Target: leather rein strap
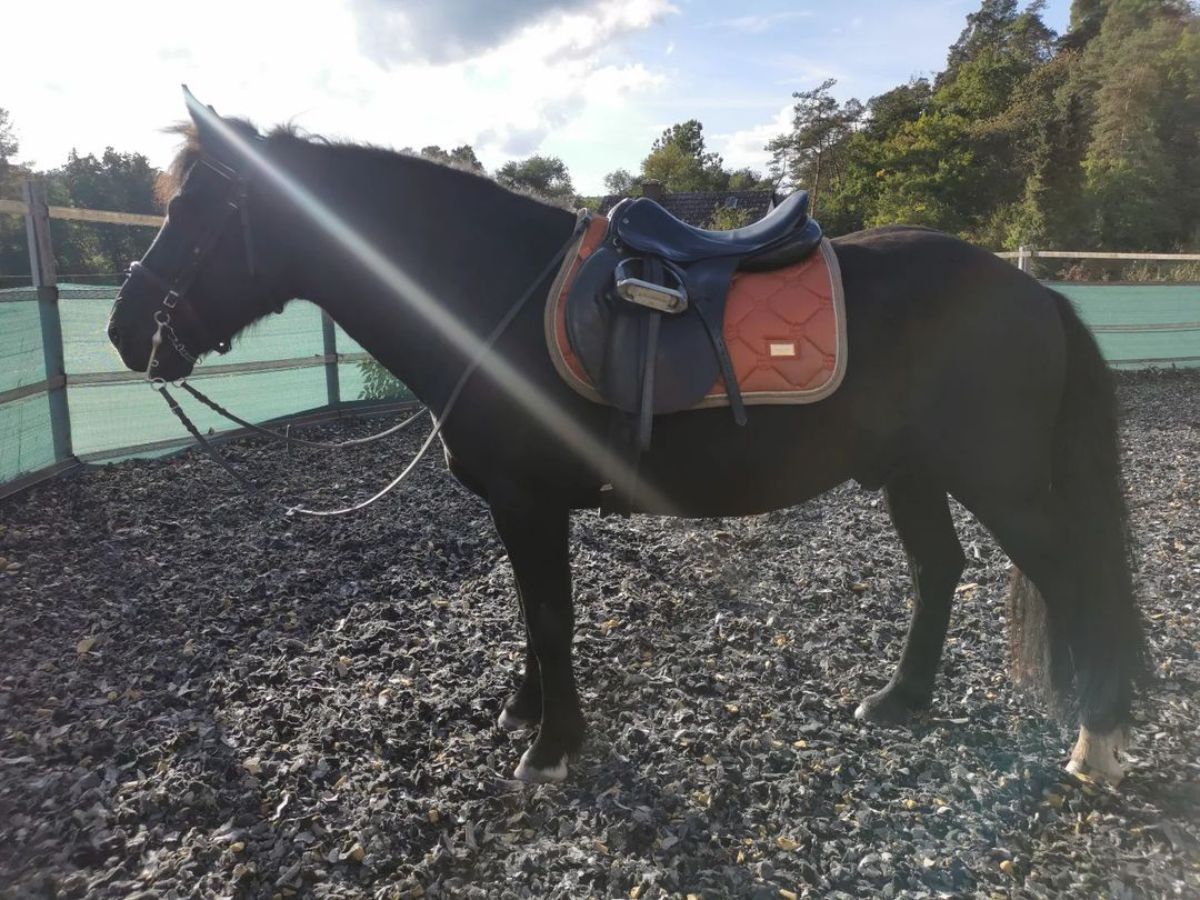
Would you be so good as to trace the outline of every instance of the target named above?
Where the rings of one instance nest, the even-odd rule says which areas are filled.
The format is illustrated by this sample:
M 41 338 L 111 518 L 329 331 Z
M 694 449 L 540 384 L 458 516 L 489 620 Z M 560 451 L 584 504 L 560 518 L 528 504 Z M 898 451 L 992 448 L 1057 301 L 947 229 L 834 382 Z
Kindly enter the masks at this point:
M 348 514 L 363 509 L 389 493 L 407 478 L 441 432 L 464 388 L 484 357 L 546 280 L 555 272 L 587 226 L 588 217 L 581 213 L 570 236 L 525 291 L 508 310 L 484 341 L 451 390 L 440 417 L 411 461 L 390 483 L 368 499 L 344 508 L 328 510 L 317 510 L 283 503 L 265 493 L 234 469 L 203 435 L 168 390 L 166 382 L 153 378 L 154 352 L 147 373 L 155 390 L 162 395 L 169 408 L 206 453 L 240 485 L 245 492 L 283 510 L 286 515 L 304 515 L 316 517 L 330 517 Z M 336 449 L 370 442 L 402 430 L 419 416 L 419 412 L 395 426 L 371 437 L 336 443 L 300 441 L 254 425 L 233 415 L 184 381 L 180 385 L 200 401 L 228 419 L 277 440 L 326 449 Z M 162 332 L 170 326 L 155 316 L 160 328 L 155 336 L 155 352 Z

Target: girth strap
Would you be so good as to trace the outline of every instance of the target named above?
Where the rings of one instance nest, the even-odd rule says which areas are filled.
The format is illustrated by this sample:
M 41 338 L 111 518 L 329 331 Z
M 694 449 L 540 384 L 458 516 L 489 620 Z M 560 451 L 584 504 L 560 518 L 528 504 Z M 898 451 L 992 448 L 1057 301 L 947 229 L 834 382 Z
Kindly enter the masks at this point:
M 746 411 L 735 371 L 724 338 L 724 302 L 739 262 L 737 258 L 707 260 L 691 265 L 687 271 L 687 287 L 694 306 L 706 330 L 726 386 L 730 407 L 735 421 L 740 427 L 747 423 Z

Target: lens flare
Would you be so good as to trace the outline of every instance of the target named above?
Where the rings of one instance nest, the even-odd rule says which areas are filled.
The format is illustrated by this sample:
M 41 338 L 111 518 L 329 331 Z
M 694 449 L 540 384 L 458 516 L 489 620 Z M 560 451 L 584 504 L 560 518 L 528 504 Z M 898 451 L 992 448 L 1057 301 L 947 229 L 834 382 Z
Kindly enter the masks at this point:
M 220 135 L 258 175 L 282 192 L 337 246 L 374 274 L 396 299 L 438 331 L 470 360 L 475 360 L 529 415 L 556 435 L 572 451 L 599 472 L 606 473 L 622 489 L 636 484 L 640 505 L 657 512 L 671 513 L 672 503 L 652 485 L 641 479 L 636 471 L 591 434 L 562 405 L 479 338 L 402 269 L 397 264 L 355 230 L 305 186 L 274 165 L 261 150 L 184 90 L 191 113 Z

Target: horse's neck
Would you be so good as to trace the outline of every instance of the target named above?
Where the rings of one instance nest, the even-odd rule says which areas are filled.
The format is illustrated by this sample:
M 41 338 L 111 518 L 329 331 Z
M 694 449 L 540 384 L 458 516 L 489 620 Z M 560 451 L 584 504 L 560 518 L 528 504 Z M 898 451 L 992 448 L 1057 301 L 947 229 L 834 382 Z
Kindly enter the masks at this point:
M 315 224 L 295 249 L 298 293 L 322 307 L 351 336 L 429 406 L 438 411 L 457 378 L 478 352 L 478 339 L 487 334 L 536 277 L 571 231 L 571 216 L 567 212 L 499 190 L 483 180 L 419 162 L 396 159 L 387 185 L 370 184 L 353 166 L 322 168 L 321 191 L 329 206 L 353 232 L 339 239 L 338 229 Z

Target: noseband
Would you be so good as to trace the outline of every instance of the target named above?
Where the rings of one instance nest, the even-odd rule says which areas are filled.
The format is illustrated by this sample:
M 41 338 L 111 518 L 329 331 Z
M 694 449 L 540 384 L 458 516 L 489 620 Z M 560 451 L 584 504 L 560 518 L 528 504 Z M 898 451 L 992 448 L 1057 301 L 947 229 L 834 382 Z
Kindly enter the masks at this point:
M 209 338 L 218 353 L 226 353 L 230 348 L 229 341 L 212 335 L 188 300 L 188 295 L 201 269 L 235 214 L 239 217 L 248 268 L 251 276 L 255 275 L 255 261 L 251 231 L 249 226 L 248 183 L 233 169 L 214 160 L 202 159 L 195 164 L 209 169 L 224 181 L 226 188 L 225 202 L 206 215 L 199 233 L 189 246 L 180 265 L 169 276 L 157 271 L 146 264 L 154 248 L 142 260 L 131 265 L 127 280 L 143 279 L 163 294 L 160 306 L 154 313 L 155 329 L 147 372 L 147 377 L 154 378 L 153 369 L 158 366 L 157 353 L 164 334 L 178 355 L 191 365 L 195 365 L 199 354 L 191 350 L 175 331 L 172 314 L 187 318 L 190 330 L 201 332 L 201 338 Z

